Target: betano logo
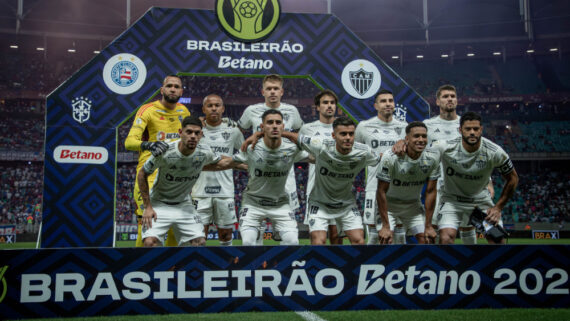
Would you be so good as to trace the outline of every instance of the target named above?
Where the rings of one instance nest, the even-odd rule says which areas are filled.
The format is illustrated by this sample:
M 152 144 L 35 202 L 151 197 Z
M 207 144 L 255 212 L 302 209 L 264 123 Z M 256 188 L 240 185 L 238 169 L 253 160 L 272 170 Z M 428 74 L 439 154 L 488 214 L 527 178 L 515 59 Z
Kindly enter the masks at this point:
M 279 22 L 281 8 L 278 0 L 216 0 L 215 9 L 216 7 L 216 16 L 221 27 L 230 37 L 238 41 L 245 42 L 257 42 L 267 38 L 276 27 Z
M 59 163 L 69 163 L 92 164 L 104 164 L 108 159 L 108 154 L 107 149 L 102 147 L 90 146 L 82 146 L 60 145 L 55 148 L 54 155 L 54 159 Z
M 4 276 L 9 266 L 6 265 L 1 268 L 0 269 L 0 279 L 2 284 L 2 288 L 0 296 L 0 303 L 2 303 L 7 293 L 7 284 L 6 280 Z

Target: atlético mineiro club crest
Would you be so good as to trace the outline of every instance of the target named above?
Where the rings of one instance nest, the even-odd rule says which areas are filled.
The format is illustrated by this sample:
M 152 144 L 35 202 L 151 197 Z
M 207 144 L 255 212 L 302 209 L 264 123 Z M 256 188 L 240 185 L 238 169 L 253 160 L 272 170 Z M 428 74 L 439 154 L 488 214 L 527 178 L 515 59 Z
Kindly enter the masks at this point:
M 361 68 L 356 71 L 349 71 L 349 75 L 352 86 L 360 95 L 364 95 L 370 88 L 374 77 L 372 72 L 367 72 Z
M 72 106 L 73 112 L 72 110 L 73 118 L 74 120 L 80 123 L 83 123 L 90 119 L 90 112 L 92 104 L 92 101 L 87 98 L 83 97 L 76 97 L 76 98 L 72 100 Z

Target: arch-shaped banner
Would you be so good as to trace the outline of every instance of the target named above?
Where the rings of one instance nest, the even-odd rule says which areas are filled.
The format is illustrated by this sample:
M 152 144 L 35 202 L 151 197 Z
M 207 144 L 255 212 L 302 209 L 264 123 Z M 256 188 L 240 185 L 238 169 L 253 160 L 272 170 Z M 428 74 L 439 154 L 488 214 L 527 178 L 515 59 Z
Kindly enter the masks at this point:
M 391 89 L 400 108 L 398 116 L 410 120 L 425 119 L 429 114 L 429 105 L 367 46 L 333 15 L 282 13 L 277 26 L 267 39 L 256 43 L 239 42 L 230 38 L 220 28 L 214 11 L 182 9 L 152 8 L 100 53 L 48 96 L 47 100 L 42 247 L 75 247 L 112 246 L 115 203 L 116 150 L 118 145 L 116 128 L 159 88 L 165 75 L 175 73 L 187 73 L 241 75 L 262 75 L 273 73 L 308 77 L 321 87 L 330 89 L 338 94 L 341 107 L 356 120 L 371 118 L 375 113 L 371 93 L 378 88 Z

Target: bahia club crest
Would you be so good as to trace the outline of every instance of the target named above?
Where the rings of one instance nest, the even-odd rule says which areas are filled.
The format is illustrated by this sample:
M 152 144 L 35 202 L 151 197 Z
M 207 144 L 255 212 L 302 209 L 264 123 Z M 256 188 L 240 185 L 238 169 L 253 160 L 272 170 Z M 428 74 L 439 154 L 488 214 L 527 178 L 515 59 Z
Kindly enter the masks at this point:
M 215 11 L 218 22 L 224 31 L 233 39 L 239 41 L 248 43 L 261 41 L 269 36 L 276 27 L 278 25 L 281 11 L 279 0 L 216 0 L 215 7 Z

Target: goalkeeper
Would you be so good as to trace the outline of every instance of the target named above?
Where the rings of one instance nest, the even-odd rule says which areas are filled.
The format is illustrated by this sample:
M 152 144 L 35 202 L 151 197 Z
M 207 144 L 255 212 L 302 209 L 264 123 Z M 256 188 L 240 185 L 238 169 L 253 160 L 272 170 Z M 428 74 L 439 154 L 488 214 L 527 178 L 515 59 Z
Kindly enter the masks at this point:
M 179 139 L 179 130 L 183 119 L 191 114 L 183 104 L 178 103 L 183 91 L 182 82 L 181 78 L 175 75 L 169 75 L 164 80 L 160 91 L 162 98 L 153 102 L 141 106 L 137 112 L 133 123 L 125 142 L 126 150 L 139 151 L 139 158 L 137 166 L 137 176 L 142 167 L 151 154 L 156 157 L 160 155 L 166 151 L 168 147 L 167 143 Z M 143 243 L 141 237 L 141 219 L 144 209 L 138 184 L 136 181 L 133 194 L 137 207 L 136 211 L 138 226 L 138 231 L 136 243 L 136 247 L 142 247 Z M 167 246 L 178 246 L 171 229 L 169 230 L 166 242 L 164 244 Z M 149 189 L 153 185 L 157 172 L 156 170 L 153 174 L 148 176 Z

